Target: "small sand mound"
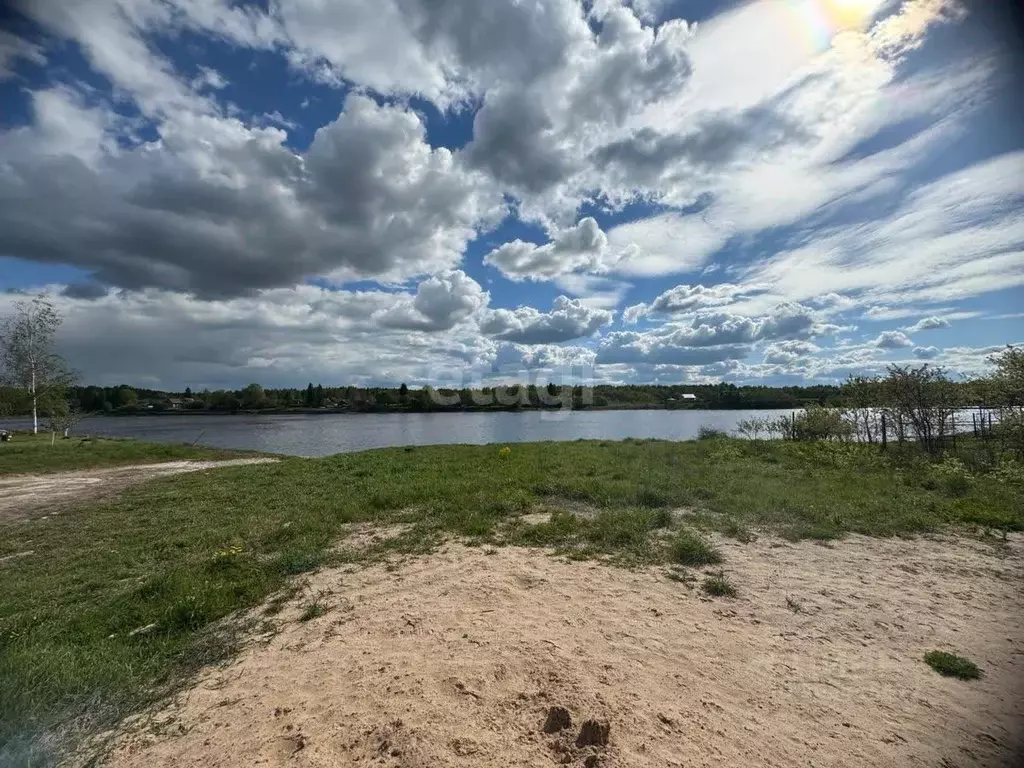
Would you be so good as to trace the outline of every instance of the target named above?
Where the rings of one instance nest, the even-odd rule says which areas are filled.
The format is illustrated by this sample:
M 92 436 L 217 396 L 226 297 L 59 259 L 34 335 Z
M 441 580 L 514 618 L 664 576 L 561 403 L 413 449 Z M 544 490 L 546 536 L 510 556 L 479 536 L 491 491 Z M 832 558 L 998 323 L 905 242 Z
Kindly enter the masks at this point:
M 207 671 L 192 689 L 117 742 L 106 764 L 117 767 L 382 766 L 396 768 L 543 766 L 571 765 L 606 768 L 684 766 L 1008 766 L 1019 752 L 1024 654 L 1024 559 L 1019 536 L 1002 550 L 979 542 L 938 540 L 886 541 L 852 537 L 832 547 L 765 541 L 743 546 L 723 541 L 729 574 L 740 590 L 738 599 L 708 599 L 698 589 L 666 578 L 662 571 L 628 571 L 586 562 L 565 562 L 536 551 L 508 548 L 492 552 L 455 546 L 436 556 L 355 571 L 328 570 L 311 577 L 311 593 L 328 595 L 325 615 L 302 623 L 303 596 L 278 616 L 282 630 L 266 643 L 255 643 L 228 667 Z M 930 649 L 952 649 L 974 659 L 985 677 L 969 683 L 939 677 L 921 659 Z

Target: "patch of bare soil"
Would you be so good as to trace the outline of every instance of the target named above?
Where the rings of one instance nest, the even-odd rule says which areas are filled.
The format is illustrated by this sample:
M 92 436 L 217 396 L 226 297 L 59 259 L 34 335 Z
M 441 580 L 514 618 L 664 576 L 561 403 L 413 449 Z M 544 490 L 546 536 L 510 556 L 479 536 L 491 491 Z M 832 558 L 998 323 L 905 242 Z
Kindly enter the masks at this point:
M 274 458 L 248 458 L 217 461 L 178 461 L 46 474 L 26 474 L 0 477 L 0 520 L 11 520 L 53 514 L 85 502 L 113 496 L 125 487 L 158 477 L 215 468 L 275 462 Z
M 281 632 L 251 647 L 227 667 L 210 670 L 166 709 L 133 724 L 107 757 L 108 766 L 228 767 L 271 766 L 388 766 L 395 768 L 534 766 L 929 766 L 1009 766 L 1023 754 L 1020 727 L 1024 713 L 1024 541 L 1017 535 L 1005 546 L 953 539 L 879 540 L 855 536 L 831 546 L 763 540 L 747 545 L 721 542 L 739 598 L 713 600 L 657 571 L 631 571 L 553 558 L 537 550 L 449 548 L 436 556 L 358 570 L 328 570 L 310 577 L 309 591 L 326 596 L 329 612 L 308 622 L 299 621 L 305 596 L 281 613 Z M 956 650 L 978 663 L 985 677 L 968 683 L 939 676 L 921 660 L 932 649 Z

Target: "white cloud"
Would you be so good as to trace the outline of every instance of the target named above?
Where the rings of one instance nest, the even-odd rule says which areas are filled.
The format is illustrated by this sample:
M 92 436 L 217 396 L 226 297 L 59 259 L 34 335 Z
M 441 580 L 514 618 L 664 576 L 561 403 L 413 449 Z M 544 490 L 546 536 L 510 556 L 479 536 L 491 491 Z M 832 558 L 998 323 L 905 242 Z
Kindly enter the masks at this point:
M 901 329 L 909 333 L 916 333 L 921 331 L 945 328 L 950 327 L 950 321 L 944 317 L 934 316 L 931 316 L 922 318 L 914 324 Z
M 883 331 L 871 344 L 882 349 L 896 349 L 910 347 L 914 344 L 902 331 Z
M 616 308 L 631 287 L 631 283 L 598 276 L 582 274 L 566 274 L 555 277 L 553 281 L 557 287 L 573 296 L 580 298 L 583 304 L 589 307 L 608 309 Z
M 662 334 L 616 331 L 608 334 L 599 345 L 595 361 L 598 365 L 637 364 L 703 365 L 728 360 L 743 359 L 750 353 L 751 347 L 742 344 L 696 347 L 689 345 L 684 338 L 681 344 L 672 334 Z
M 783 365 L 791 367 L 801 361 L 805 361 L 810 356 L 821 351 L 820 347 L 810 342 L 804 341 L 793 340 L 777 342 L 769 345 L 765 348 L 763 358 L 764 363 Z
M 565 369 L 574 368 L 593 369 L 597 353 L 592 349 L 580 346 L 556 345 L 512 345 L 521 356 L 521 364 L 530 369 L 542 369 L 553 372 Z
M 601 255 L 607 246 L 607 238 L 592 217 L 581 219 L 578 224 L 559 233 L 551 242 L 540 246 L 519 240 L 508 242 L 493 250 L 484 257 L 484 263 L 499 269 L 504 276 L 512 280 L 544 280 L 571 273 L 587 268 L 596 269 Z
M 237 387 L 254 380 L 269 386 L 297 386 L 309 380 L 350 384 L 408 381 L 436 381 L 453 372 L 468 376 L 486 374 L 495 360 L 498 345 L 478 333 L 473 325 L 457 325 L 446 331 L 394 328 L 381 322 L 390 308 L 404 305 L 415 297 L 378 291 L 339 291 L 310 286 L 266 290 L 249 297 L 220 300 L 203 300 L 169 291 L 109 292 L 89 300 L 62 296 L 60 286 L 48 287 L 65 319 L 58 336 L 58 347 L 85 382 L 107 384 L 126 382 L 161 388 Z M 9 313 L 18 294 L 0 294 L 0 318 Z
M 19 59 L 24 59 L 36 65 L 44 65 L 47 60 L 42 47 L 36 44 L 19 37 L 0 28 L 0 82 L 15 76 L 14 66 Z
M 223 89 L 228 85 L 228 81 L 216 70 L 212 68 L 204 66 L 200 66 L 198 75 L 192 80 L 191 84 L 194 89 L 199 90 L 206 88 L 217 90 Z
M 1017 180 L 1024 175 L 1024 152 L 1004 154 L 936 180 L 910 193 L 901 206 L 884 218 L 843 226 L 819 234 L 809 246 L 782 252 L 746 271 L 747 279 L 772 286 L 794 300 L 803 300 L 827 291 L 854 293 L 882 305 L 950 301 L 1024 284 L 1024 214 L 1024 193 Z
M 460 270 L 456 270 L 432 276 L 419 284 L 415 297 L 403 300 L 374 317 L 380 324 L 387 327 L 429 331 L 446 330 L 467 319 L 486 306 L 490 297 L 479 284 Z
M 717 307 L 733 303 L 739 290 L 738 286 L 728 283 L 722 283 L 712 286 L 681 284 L 662 293 L 649 304 L 640 304 L 626 308 L 624 318 L 629 322 L 635 322 L 638 318 L 651 313 L 681 314 L 697 312 L 712 307 Z
M 480 327 L 482 333 L 495 339 L 523 344 L 551 344 L 592 335 L 613 321 L 613 312 L 606 310 L 588 307 L 581 300 L 560 296 L 554 302 L 552 312 L 542 312 L 530 307 L 521 307 L 514 310 L 499 309 L 489 310 L 481 320 Z
M 298 155 L 283 145 L 284 133 L 274 128 L 251 128 L 234 119 L 183 112 L 160 124 L 161 140 L 124 150 L 111 145 L 106 131 L 111 112 L 74 104 L 62 90 L 35 94 L 36 126 L 0 134 L 0 157 L 6 158 L 6 173 L 0 175 L 0 192 L 14 200 L 0 211 L 0 249 L 23 257 L 68 262 L 96 272 L 99 280 L 124 287 L 154 286 L 214 295 L 240 294 L 256 288 L 293 284 L 307 276 L 326 275 L 338 280 L 366 277 L 398 280 L 458 266 L 466 244 L 485 223 L 495 221 L 504 210 L 498 193 L 476 173 L 462 169 L 448 149 L 430 149 L 420 117 L 401 107 L 380 106 L 365 96 L 349 95 L 337 120 L 319 129 L 306 155 Z M 59 229 L 49 225 L 56 215 L 63 223 Z M 50 181 L 56 176 L 63 180 L 56 189 Z
M 80 322 L 113 335 L 136 323 L 160 342 L 164 332 L 147 324 L 147 311 L 183 336 L 166 347 L 185 362 L 200 356 L 223 377 L 302 370 L 301 354 L 321 357 L 306 367 L 358 378 L 387 373 L 416 381 L 430 365 L 482 365 L 509 351 L 541 370 L 569 359 L 599 364 L 598 378 L 830 376 L 841 369 L 885 366 L 883 349 L 910 349 L 910 334 L 976 315 L 956 306 L 964 298 L 1024 285 L 1024 152 L 993 157 L 914 189 L 911 172 L 967 134 L 968 120 L 989 96 L 995 59 L 957 60 L 905 76 L 899 65 L 937 23 L 954 16 L 952 0 L 909 0 L 884 6 L 882 24 L 850 15 L 824 46 L 811 45 L 791 3 L 743 3 L 695 28 L 681 19 L 653 22 L 686 6 L 657 0 L 501 0 L 469 4 L 455 0 L 295 0 L 266 7 L 223 0 L 38 0 L 21 6 L 47 36 L 76 43 L 109 92 L 66 79 L 30 93 L 33 123 L 0 130 L 0 253 L 80 267 L 95 279 L 68 288 L 60 302 Z M 223 73 L 204 65 L 183 73 L 164 43 L 185 32 L 285 58 L 294 76 L 347 87 L 344 108 L 298 153 L 286 141 L 301 125 L 270 103 L 249 110 Z M 468 246 L 511 211 L 544 229 L 548 242 L 500 242 L 483 258 L 496 281 L 549 281 L 566 293 L 551 308 L 488 309 L 490 294 L 462 271 Z M 588 348 L 556 346 L 606 330 L 634 282 L 674 274 L 681 284 L 622 312 L 627 324 L 646 317 L 645 332 L 608 332 Z M 468 145 L 453 152 L 438 146 L 412 96 L 451 110 L 476 109 Z M 837 352 L 812 344 L 862 318 L 915 323 Z M 19 62 L 46 65 L 48 37 L 39 45 L 0 32 L 0 80 Z M 88 328 L 75 338 L 100 361 L 131 379 L 105 346 Z M 916 358 L 967 366 L 969 353 L 914 346 Z M 339 288 L 356 279 L 378 280 L 388 290 L 330 291 L 302 284 L 313 277 Z M 620 214 L 636 205 L 644 218 L 601 229 L 591 210 Z M 166 381 L 174 372 L 141 350 L 138 359 Z M 229 328 L 252 322 L 254 339 L 240 341 Z
M 671 322 L 645 332 L 610 332 L 600 343 L 597 360 L 599 364 L 628 363 L 703 365 L 729 360 L 741 360 L 747 357 L 759 342 L 799 342 L 795 344 L 779 343 L 768 347 L 768 355 L 784 352 L 794 353 L 794 357 L 805 356 L 819 347 L 806 342 L 811 339 L 835 333 L 840 327 L 822 321 L 819 314 L 807 307 L 789 302 L 774 307 L 770 313 L 760 317 L 750 317 L 722 312 L 714 314 L 702 313 L 691 315 L 683 322 Z
M 611 228 L 608 234 L 609 247 L 614 256 L 605 260 L 604 267 L 618 273 L 633 276 L 649 276 L 689 272 L 701 267 L 711 255 L 723 245 L 728 238 L 728 232 L 711 224 L 700 215 L 664 214 Z

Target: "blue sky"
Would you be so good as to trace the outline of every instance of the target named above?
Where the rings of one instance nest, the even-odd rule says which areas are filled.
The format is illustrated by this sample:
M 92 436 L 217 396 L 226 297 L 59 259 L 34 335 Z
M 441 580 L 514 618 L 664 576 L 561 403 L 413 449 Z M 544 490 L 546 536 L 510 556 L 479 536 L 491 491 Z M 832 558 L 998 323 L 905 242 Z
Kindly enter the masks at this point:
M 1012 12 L 996 4 L 930 0 L 674 0 L 500 0 L 484 5 L 414 0 L 242 3 L 225 0 L 100 0 L 79 4 L 32 0 L 0 16 L 0 316 L 26 293 L 48 292 L 65 317 L 60 348 L 86 381 L 172 388 L 302 384 L 449 383 L 567 379 L 619 383 L 839 381 L 850 373 L 879 373 L 889 364 L 937 364 L 966 375 L 981 373 L 995 348 L 1024 340 L 1024 115 L 1019 106 L 1023 67 Z

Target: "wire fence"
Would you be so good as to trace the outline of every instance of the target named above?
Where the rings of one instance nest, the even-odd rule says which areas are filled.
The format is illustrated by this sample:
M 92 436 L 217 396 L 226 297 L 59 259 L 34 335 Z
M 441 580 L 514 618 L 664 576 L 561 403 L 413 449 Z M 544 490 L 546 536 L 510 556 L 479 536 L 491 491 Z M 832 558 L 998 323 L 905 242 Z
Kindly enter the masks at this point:
M 831 409 L 825 408 L 809 409 L 774 418 L 754 418 L 739 421 L 736 429 L 741 436 L 755 439 L 762 436 L 793 440 L 837 440 L 877 445 L 885 451 L 892 446 L 916 445 L 935 455 L 957 450 L 969 442 L 973 447 L 982 444 L 993 460 L 1008 452 L 1024 459 L 1024 409 L 1017 407 L 982 407 L 966 409 L 942 408 L 904 410 L 892 408 Z

